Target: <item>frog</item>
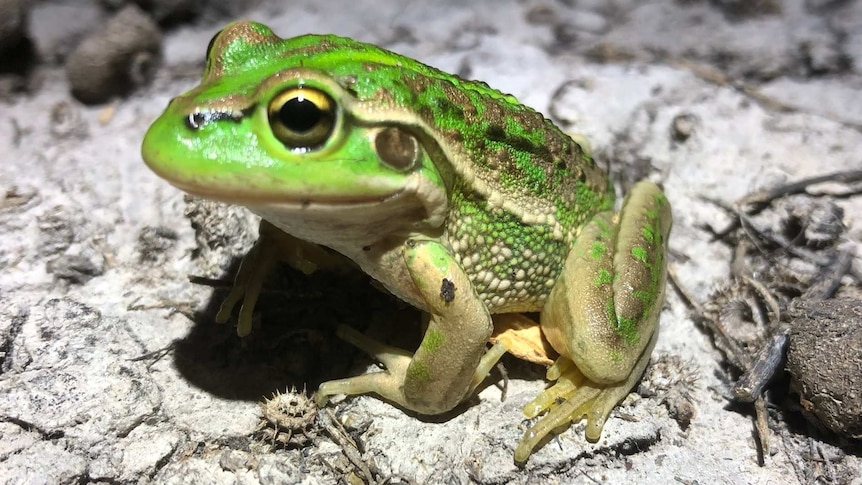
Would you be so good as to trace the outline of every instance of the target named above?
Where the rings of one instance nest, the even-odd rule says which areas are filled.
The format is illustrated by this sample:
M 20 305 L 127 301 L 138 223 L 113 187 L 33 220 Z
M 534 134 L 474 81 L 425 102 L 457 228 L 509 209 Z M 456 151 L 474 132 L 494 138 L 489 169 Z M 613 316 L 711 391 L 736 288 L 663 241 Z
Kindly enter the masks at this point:
M 617 211 L 613 184 L 583 138 L 570 136 L 539 112 L 480 81 L 467 80 L 374 45 L 339 36 L 312 34 L 283 39 L 262 23 L 238 20 L 218 32 L 209 43 L 203 77 L 197 86 L 175 98 L 149 128 L 142 143 L 142 157 L 150 169 L 176 187 L 192 195 L 243 206 L 261 217 L 260 239 L 242 261 L 235 284 L 215 319 L 225 322 L 239 304 L 237 334 L 247 336 L 264 275 L 280 260 L 306 273 L 338 267 L 344 259 L 393 295 L 422 311 L 426 322 L 421 342 L 414 352 L 377 341 L 350 327 L 340 326 L 336 335 L 371 355 L 384 366 L 381 370 L 322 383 L 315 394 L 319 406 L 326 406 L 331 396 L 371 394 L 411 412 L 428 415 L 447 413 L 469 399 L 509 348 L 502 339 L 490 342 L 496 318 L 537 312 L 541 334 L 559 355 L 546 372 L 552 384 L 523 408 L 527 418 L 538 418 L 514 449 L 514 461 L 522 464 L 557 432 L 586 418 L 585 438 L 596 442 L 611 411 L 629 394 L 645 370 L 659 334 L 659 316 L 665 299 L 667 246 L 672 220 L 670 204 L 658 184 L 647 180 L 634 183 Z

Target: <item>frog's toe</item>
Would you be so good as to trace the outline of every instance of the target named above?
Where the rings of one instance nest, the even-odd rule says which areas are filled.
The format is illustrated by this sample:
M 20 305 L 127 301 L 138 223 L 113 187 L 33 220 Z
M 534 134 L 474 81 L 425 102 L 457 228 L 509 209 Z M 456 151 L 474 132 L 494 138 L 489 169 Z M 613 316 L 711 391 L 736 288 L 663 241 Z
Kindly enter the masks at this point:
M 251 333 L 253 322 L 253 312 L 262 289 L 263 281 L 267 273 L 265 268 L 270 260 L 261 256 L 260 245 L 256 245 L 245 257 L 242 262 L 233 286 L 227 296 L 223 301 L 216 316 L 215 321 L 220 324 L 224 324 L 229 320 L 236 305 L 241 302 L 237 326 L 237 336 L 244 337 Z
M 264 225 L 262 224 L 260 237 L 244 257 L 235 278 L 233 287 L 222 303 L 215 319 L 217 323 L 223 324 L 229 320 L 236 305 L 241 303 L 237 324 L 237 336 L 244 337 L 251 333 L 253 323 L 253 313 L 262 289 L 264 281 L 270 270 L 278 259 L 277 254 L 278 247 L 272 242 L 272 238 L 267 236 L 263 231 Z
M 605 386 L 596 385 L 584 377 L 571 361 L 561 358 L 548 373 L 560 372 L 557 382 L 524 407 L 524 414 L 532 418 L 546 410 L 550 411 L 538 420 L 524 435 L 515 452 L 515 462 L 525 463 L 535 447 L 553 432 L 561 432 L 571 423 L 586 417 L 586 438 L 594 442 L 598 440 L 607 418 L 618 402 L 626 396 L 631 388 L 628 381 L 613 385 Z
M 369 393 L 375 393 L 384 398 L 403 405 L 404 399 L 399 389 L 404 380 L 387 370 L 347 378 L 324 382 L 319 387 L 315 398 L 318 407 L 324 407 L 327 403 L 330 396 L 342 394 L 347 395 L 355 395 Z

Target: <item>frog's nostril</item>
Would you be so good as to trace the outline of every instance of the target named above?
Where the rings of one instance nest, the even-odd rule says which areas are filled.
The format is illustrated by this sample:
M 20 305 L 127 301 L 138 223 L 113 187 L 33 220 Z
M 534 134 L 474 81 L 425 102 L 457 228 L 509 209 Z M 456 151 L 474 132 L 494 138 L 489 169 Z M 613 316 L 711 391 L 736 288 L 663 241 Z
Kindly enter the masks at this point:
M 207 120 L 208 117 L 205 113 L 198 112 L 190 114 L 186 117 L 186 126 L 191 129 L 196 130 L 200 128 Z

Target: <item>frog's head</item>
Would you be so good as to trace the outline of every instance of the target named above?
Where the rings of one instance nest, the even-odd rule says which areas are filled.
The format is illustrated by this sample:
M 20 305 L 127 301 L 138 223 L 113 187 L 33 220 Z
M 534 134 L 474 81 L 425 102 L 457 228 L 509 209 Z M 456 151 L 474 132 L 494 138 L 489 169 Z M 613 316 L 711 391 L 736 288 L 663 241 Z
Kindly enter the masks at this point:
M 448 209 L 444 176 L 433 163 L 435 146 L 414 110 L 406 109 L 384 85 L 392 83 L 403 63 L 418 63 L 370 45 L 334 36 L 305 36 L 284 40 L 274 35 L 266 26 L 250 22 L 236 22 L 218 33 L 209 44 L 205 74 L 199 86 L 176 98 L 150 128 L 143 143 L 142 154 L 149 167 L 176 186 L 195 195 L 245 205 L 298 236 L 320 243 L 341 235 L 297 234 L 306 231 L 351 231 L 346 225 L 389 224 L 379 230 L 412 230 L 440 226 Z

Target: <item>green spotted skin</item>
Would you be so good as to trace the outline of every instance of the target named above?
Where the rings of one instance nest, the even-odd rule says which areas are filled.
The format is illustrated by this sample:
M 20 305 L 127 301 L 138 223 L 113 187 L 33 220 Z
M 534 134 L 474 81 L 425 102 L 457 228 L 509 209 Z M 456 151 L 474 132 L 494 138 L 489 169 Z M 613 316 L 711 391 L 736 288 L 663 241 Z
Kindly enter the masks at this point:
M 526 225 L 515 215 L 504 210 L 490 208 L 487 202 L 470 191 L 461 191 L 457 185 L 453 191 L 453 203 L 447 223 L 448 240 L 457 261 L 464 267 L 479 295 L 492 312 L 536 311 L 540 309 L 559 275 L 569 251 L 573 235 L 570 231 L 565 231 L 563 237 L 554 237 L 554 227 L 549 224 L 538 224 Z
M 451 205 L 447 225 L 448 240 L 457 259 L 466 270 L 479 294 L 492 312 L 532 311 L 541 308 L 561 269 L 578 229 L 592 213 L 610 209 L 613 203 L 612 192 L 604 175 L 580 146 L 539 113 L 521 104 L 513 97 L 492 89 L 483 83 L 467 81 L 420 64 L 414 72 L 399 79 L 405 86 L 395 86 L 396 91 L 411 93 L 409 99 L 395 98 L 396 102 L 422 107 L 417 111 L 428 125 L 436 127 L 441 138 L 462 149 L 467 164 L 441 160 L 442 173 L 455 173 L 447 179 Z

